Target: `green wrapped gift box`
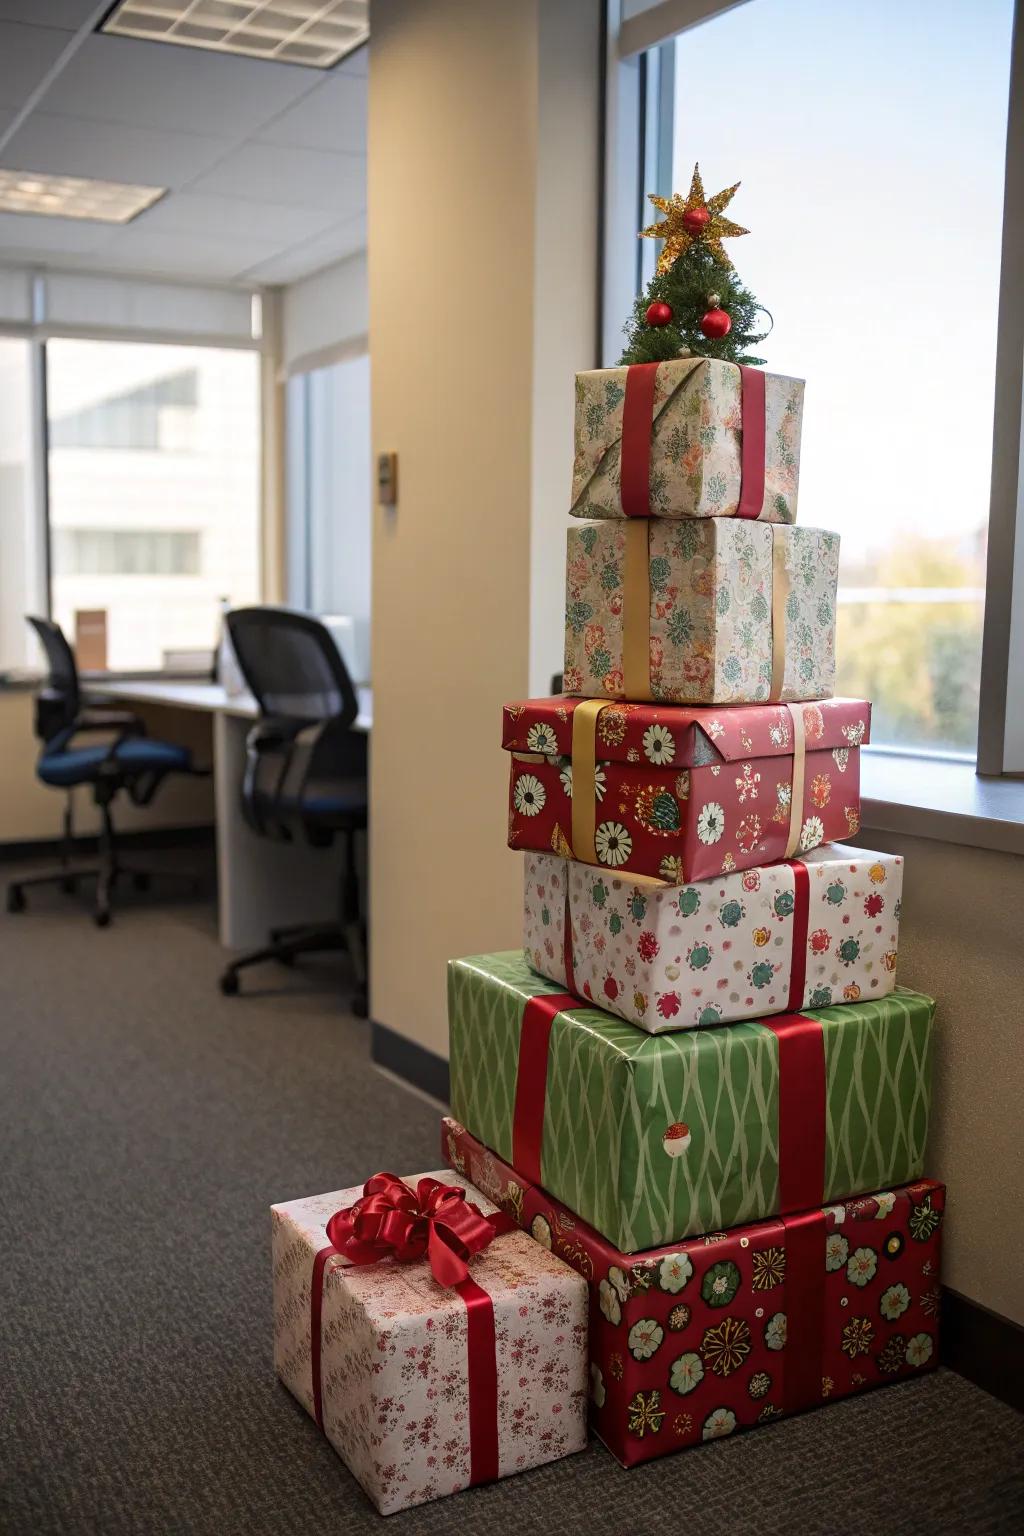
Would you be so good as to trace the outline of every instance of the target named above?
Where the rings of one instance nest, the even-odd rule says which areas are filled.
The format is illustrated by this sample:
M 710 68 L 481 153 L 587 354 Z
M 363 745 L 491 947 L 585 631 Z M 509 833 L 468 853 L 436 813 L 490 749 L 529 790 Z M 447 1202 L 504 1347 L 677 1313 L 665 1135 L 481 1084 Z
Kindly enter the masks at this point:
M 928 1127 L 933 1000 L 901 987 L 888 997 L 747 1023 L 653 1035 L 591 1006 L 579 1006 L 557 986 L 536 976 L 516 951 L 449 962 L 451 1113 L 475 1136 L 627 1253 L 912 1181 L 921 1175 Z

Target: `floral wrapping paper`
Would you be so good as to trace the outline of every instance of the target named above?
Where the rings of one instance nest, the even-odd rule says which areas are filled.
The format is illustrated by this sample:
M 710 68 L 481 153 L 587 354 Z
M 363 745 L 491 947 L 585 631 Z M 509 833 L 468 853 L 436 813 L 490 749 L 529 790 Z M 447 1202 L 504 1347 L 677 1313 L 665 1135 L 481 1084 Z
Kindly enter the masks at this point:
M 784 1409 L 787 1367 L 793 1368 L 792 1343 L 787 1341 L 787 1230 L 781 1221 L 766 1221 L 639 1255 L 619 1252 L 594 1230 L 488 1150 L 452 1119 L 441 1125 L 444 1155 L 525 1229 L 585 1276 L 590 1289 L 590 1381 L 592 1425 L 610 1450 L 627 1466 L 778 1418 Z M 819 1274 L 823 1305 L 820 1390 L 821 1404 L 933 1368 L 938 1362 L 941 1232 L 946 1192 L 939 1182 L 925 1180 L 827 1208 Z
M 780 1192 L 780 1041 L 770 1024 L 749 1022 L 652 1035 L 590 1004 L 556 1014 L 548 1038 L 538 1182 L 625 1253 L 775 1215 L 785 1209 Z M 933 1001 L 922 994 L 900 988 L 885 998 L 801 1012 L 822 1025 L 824 1121 L 823 1202 L 909 1181 L 922 1173 L 929 1119 Z M 534 974 L 518 950 L 448 962 L 448 1002 L 452 1114 L 485 1145 L 512 1164 L 524 1008 L 531 998 L 563 993 L 565 989 Z
M 596 728 L 596 851 L 599 864 L 617 875 L 639 874 L 678 884 L 771 864 L 785 857 L 791 817 L 794 731 L 787 705 L 736 705 L 719 708 L 613 703 L 600 710 Z M 572 844 L 572 715 L 580 700 L 563 695 L 505 705 L 502 745 L 510 754 L 508 846 L 579 857 Z M 866 701 L 839 698 L 800 706 L 806 746 L 799 856 L 826 842 L 854 836 L 860 825 L 859 747 L 869 740 L 870 706 Z
M 734 515 L 739 501 L 742 421 L 739 370 L 734 364 L 708 359 L 681 359 L 660 364 L 656 376 L 651 445 L 649 486 L 652 515 L 661 518 L 727 517 Z M 576 377 L 575 447 L 571 511 L 576 517 L 621 518 L 620 453 L 627 367 L 580 372 Z M 761 520 L 792 524 L 796 519 L 804 381 L 765 373 L 765 487 Z
M 903 866 L 901 856 L 830 845 L 804 856 L 808 889 L 803 988 L 798 999 L 790 1000 L 796 906 L 796 874 L 789 862 L 684 886 L 643 885 L 575 861 L 533 851 L 524 856 L 524 954 L 531 967 L 543 976 L 652 1033 L 755 1018 L 778 1012 L 884 997 L 895 987 Z M 571 976 L 566 973 L 566 909 L 571 917 Z
M 324 1275 L 321 1379 L 324 1432 L 379 1510 L 385 1514 L 463 1489 L 470 1483 L 466 1306 L 458 1294 L 435 1283 L 426 1260 L 407 1265 L 390 1262 L 354 1267 L 341 1257 L 328 1260 Z M 586 1440 L 586 1288 L 567 1266 L 516 1231 L 496 1238 L 471 1264 L 471 1277 L 490 1295 L 494 1310 L 498 1380 L 499 1475 L 505 1476 L 582 1449 Z M 326 1224 L 334 1212 L 362 1196 L 361 1187 L 272 1206 L 272 1230 L 275 1370 L 283 1383 L 313 1417 L 310 1318 L 312 1272 L 315 1254 L 326 1245 Z M 446 1184 L 469 1185 L 448 1169 L 433 1175 Z M 469 1195 L 486 1215 L 496 1208 L 470 1187 Z
M 840 536 L 819 529 L 779 527 L 746 520 L 711 519 L 678 523 L 655 518 L 647 522 L 650 601 L 646 621 L 650 655 L 649 681 L 651 698 L 662 703 L 717 703 L 766 702 L 772 693 L 773 606 L 773 546 L 777 544 L 786 572 L 784 655 L 781 700 L 821 700 L 834 692 L 836 600 Z M 564 691 L 594 697 L 625 698 L 623 670 L 624 575 L 626 530 L 622 524 L 589 524 L 568 529 Z

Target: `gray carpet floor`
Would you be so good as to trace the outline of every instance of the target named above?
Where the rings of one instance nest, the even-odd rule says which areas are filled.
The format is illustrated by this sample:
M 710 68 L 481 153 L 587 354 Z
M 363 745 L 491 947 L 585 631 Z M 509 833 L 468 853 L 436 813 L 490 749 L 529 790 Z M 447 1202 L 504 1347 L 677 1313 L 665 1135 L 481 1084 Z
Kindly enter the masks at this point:
M 267 1207 L 275 1200 L 354 1184 L 382 1166 L 406 1173 L 438 1166 L 437 1110 L 372 1069 L 366 1027 L 343 1013 L 344 974 L 327 960 L 300 973 L 260 972 L 261 994 L 223 1000 L 215 986 L 220 961 L 209 903 L 165 904 L 138 896 L 103 934 L 65 898 L 50 893 L 22 917 L 0 916 L 0 1524 L 4 1536 L 92 1533 L 313 1536 L 381 1530 L 381 1522 L 328 1444 L 273 1378 Z M 596 1442 L 576 1458 L 390 1518 L 387 1530 L 419 1536 L 586 1532 L 601 1536 L 720 1536 L 731 1533 L 991 1533 L 1024 1531 L 1024 1419 L 966 1381 L 944 1371 L 625 1473 Z

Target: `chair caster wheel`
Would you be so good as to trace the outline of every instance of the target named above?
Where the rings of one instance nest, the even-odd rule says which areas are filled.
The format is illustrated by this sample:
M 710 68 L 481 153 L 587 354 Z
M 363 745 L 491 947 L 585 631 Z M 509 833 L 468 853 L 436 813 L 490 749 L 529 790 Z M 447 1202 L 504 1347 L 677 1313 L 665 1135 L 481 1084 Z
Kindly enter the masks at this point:
M 109 910 L 99 910 L 94 915 L 94 922 L 97 927 L 104 928 L 108 927 L 111 922 L 111 914 Z
M 366 993 L 358 993 L 353 997 L 351 1005 L 351 1010 L 354 1016 L 361 1019 L 368 1017 L 368 999 Z
M 233 996 L 238 994 L 239 990 L 239 980 L 237 974 L 232 971 L 226 971 L 220 978 L 219 983 L 220 989 L 223 995 L 228 996 Z
M 13 885 L 8 888 L 7 895 L 7 911 L 12 914 L 23 912 L 26 908 L 26 901 L 24 893 L 20 886 Z
M 132 886 L 135 891 L 140 892 L 147 892 L 150 888 L 151 882 L 149 874 L 139 872 L 132 875 Z

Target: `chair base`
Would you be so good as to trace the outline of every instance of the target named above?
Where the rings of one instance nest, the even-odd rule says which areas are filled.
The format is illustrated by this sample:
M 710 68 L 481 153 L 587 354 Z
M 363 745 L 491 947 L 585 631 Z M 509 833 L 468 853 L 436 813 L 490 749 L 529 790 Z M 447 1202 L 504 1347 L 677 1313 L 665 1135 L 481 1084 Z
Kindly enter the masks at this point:
M 344 929 L 338 924 L 308 924 L 272 929 L 268 945 L 239 956 L 226 967 L 219 980 L 220 991 L 226 996 L 236 996 L 240 989 L 239 972 L 252 966 L 272 961 L 291 967 L 301 955 L 328 952 L 347 951 L 356 973 L 357 983 L 350 1008 L 356 1017 L 365 1018 L 368 1013 L 363 937 L 359 925 L 352 924 L 350 929 Z
M 112 920 L 112 897 L 118 882 L 130 881 L 134 890 L 141 892 L 147 891 L 155 879 L 184 882 L 195 893 L 200 889 L 200 879 L 189 872 L 100 863 L 88 866 L 64 865 L 57 870 L 8 882 L 5 909 L 12 914 L 24 912 L 28 904 L 24 893 L 28 888 L 56 885 L 67 895 L 77 895 L 80 883 L 92 881 L 97 885 L 93 919 L 98 927 L 108 927 Z

